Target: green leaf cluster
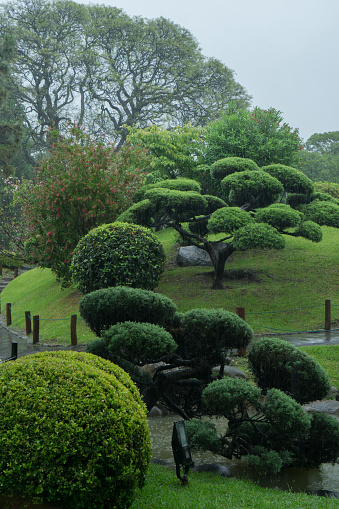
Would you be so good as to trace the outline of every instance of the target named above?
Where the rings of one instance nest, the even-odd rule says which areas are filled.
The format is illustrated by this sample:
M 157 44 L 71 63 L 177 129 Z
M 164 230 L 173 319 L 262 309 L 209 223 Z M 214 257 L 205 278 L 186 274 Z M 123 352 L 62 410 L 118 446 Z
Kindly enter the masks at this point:
M 301 221 L 302 216 L 301 213 L 292 208 L 288 205 L 282 204 L 272 204 L 271 206 L 261 209 L 256 212 L 255 219 L 258 223 L 266 223 L 272 226 L 282 233 L 285 229 L 298 226 Z
M 81 316 L 89 326 L 93 332 L 99 336 L 102 331 L 117 323 L 126 321 L 147 322 L 160 325 L 165 326 L 172 322 L 177 308 L 174 302 L 165 296 L 151 291 L 121 286 L 103 289 L 92 292 L 84 296 L 80 301 L 79 308 Z
M 329 201 L 323 201 L 315 200 L 302 209 L 306 219 L 312 221 L 320 225 L 324 225 L 339 228 L 339 206 L 336 204 Z
M 165 256 L 161 242 L 148 228 L 127 223 L 116 222 L 110 224 L 102 225 L 92 230 L 80 240 L 73 253 L 71 268 L 71 275 L 82 293 L 88 293 L 103 288 L 123 285 L 147 289 L 153 289 L 157 286 L 163 267 Z
M 247 212 L 237 207 L 222 207 L 215 211 L 210 217 L 208 221 L 208 228 L 209 232 L 214 233 L 225 233 L 232 234 L 241 228 L 253 222 L 254 221 L 251 215 Z
M 314 184 L 304 173 L 299 170 L 292 167 L 281 164 L 273 164 L 271 165 L 263 166 L 261 169 L 277 179 L 282 183 L 284 188 L 285 192 L 309 195 L 313 192 L 314 188 Z
M 276 201 L 278 197 L 282 194 L 284 190 L 282 185 L 276 178 L 272 177 L 267 173 L 260 170 L 246 170 L 248 171 L 236 172 L 226 177 L 222 180 L 221 185 L 225 193 L 227 203 L 240 207 L 249 202 L 250 204 L 255 199 L 255 207 L 261 207 L 268 206 Z
M 130 507 L 137 488 L 143 485 L 151 455 L 151 445 L 146 417 L 146 409 L 136 388 L 127 374 L 117 366 L 96 356 L 81 352 L 46 352 L 21 358 L 16 361 L 2 365 L 0 371 L 1 414 L 0 425 L 0 494 L 31 499 L 35 503 L 51 503 L 60 506 L 78 509 L 114 506 L 124 508 Z
M 174 353 L 178 347 L 170 333 L 158 325 L 150 323 L 141 323 L 126 321 L 125 322 L 114 325 L 104 332 L 102 341 L 106 342 L 108 350 L 113 359 L 117 356 L 137 365 L 140 363 L 144 364 L 158 358 L 166 357 Z
M 259 223 L 255 224 L 249 224 L 241 228 L 234 233 L 233 244 L 235 250 L 244 250 L 256 248 L 267 249 L 275 249 L 279 250 L 285 248 L 285 240 L 282 234 L 279 233 L 275 228 L 268 224 L 264 223 Z
M 221 180 L 232 173 L 246 171 L 257 171 L 260 169 L 256 163 L 250 159 L 241 157 L 229 157 L 218 160 L 211 165 L 211 172 L 212 176 L 218 180 Z
M 265 391 L 271 388 L 276 388 L 288 394 L 300 403 L 305 403 L 324 398 L 330 391 L 330 384 L 328 376 L 318 363 L 310 356 L 283 340 L 264 338 L 255 342 L 248 354 L 248 359 L 257 384 Z

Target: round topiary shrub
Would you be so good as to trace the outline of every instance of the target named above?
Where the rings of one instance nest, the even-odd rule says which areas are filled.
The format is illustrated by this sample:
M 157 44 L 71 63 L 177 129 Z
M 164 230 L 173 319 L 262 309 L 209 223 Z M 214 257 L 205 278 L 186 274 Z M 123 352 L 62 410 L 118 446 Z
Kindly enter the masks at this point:
M 126 321 L 128 322 L 119 323 L 111 327 L 103 334 L 103 339 L 108 343 L 108 350 L 112 355 L 121 357 L 135 364 L 154 362 L 156 359 L 173 354 L 176 350 L 177 346 L 171 334 L 161 327 L 157 325 L 149 323 L 141 323 Z
M 220 309 L 194 309 L 182 314 L 176 316 L 180 321 L 180 325 L 175 339 L 178 344 L 178 354 L 185 358 L 191 358 L 200 357 L 209 363 L 215 365 L 221 361 L 225 349 L 238 348 L 246 347 L 252 339 L 253 332 L 246 322 L 240 318 L 234 313 Z
M 0 491 L 2 495 L 22 497 L 37 503 L 52 503 L 62 507 L 76 509 L 89 508 L 96 509 L 129 508 L 133 500 L 135 489 L 142 486 L 150 459 L 150 440 L 145 408 L 135 387 L 126 373 L 112 363 L 86 353 L 65 351 L 37 353 L 0 366 L 1 407 L 0 412 Z
M 163 267 L 165 256 L 161 242 L 150 230 L 144 227 L 126 223 L 118 222 L 99 226 L 91 231 L 80 240 L 73 254 L 71 266 L 71 273 L 81 292 L 88 293 L 103 288 L 124 285 L 152 290 L 157 286 Z
M 214 178 L 221 180 L 232 173 L 245 171 L 249 170 L 250 171 L 256 170 L 257 171 L 260 169 L 256 163 L 252 160 L 247 158 L 235 157 L 227 157 L 214 162 L 211 166 L 211 173 Z
M 310 356 L 284 340 L 263 338 L 254 343 L 248 354 L 248 359 L 257 384 L 264 390 L 276 388 L 284 392 L 292 397 L 301 404 L 324 398 L 330 391 L 331 386 L 328 376 L 321 366 Z
M 95 334 L 100 335 L 101 331 L 108 329 L 109 327 L 118 323 L 128 321 L 147 322 L 163 326 L 168 325 L 172 320 L 177 309 L 175 303 L 170 299 L 163 295 L 151 291 L 126 287 L 113 287 L 105 289 L 98 290 L 84 296 L 80 302 L 79 308 L 81 316 Z

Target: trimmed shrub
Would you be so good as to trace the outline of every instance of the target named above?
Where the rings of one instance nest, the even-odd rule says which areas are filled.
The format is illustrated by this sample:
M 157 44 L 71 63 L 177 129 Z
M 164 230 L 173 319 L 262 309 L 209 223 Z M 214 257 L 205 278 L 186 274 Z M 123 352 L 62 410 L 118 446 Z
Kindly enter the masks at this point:
M 280 181 L 265 172 L 261 170 L 257 171 L 253 170 L 251 171 L 236 172 L 226 177 L 222 180 L 221 185 L 225 192 L 227 197 L 226 199 L 229 204 L 235 206 L 242 207 L 245 203 L 250 202 L 255 198 L 256 208 L 268 206 L 275 202 L 279 196 L 281 196 L 284 190 L 283 186 Z
M 283 204 L 274 204 L 270 206 L 263 209 L 258 210 L 255 216 L 255 220 L 259 223 L 265 223 L 269 224 L 281 232 L 290 227 L 296 227 L 300 223 L 301 219 L 301 214 L 290 206 Z
M 165 256 L 161 242 L 151 231 L 146 228 L 126 223 L 117 222 L 100 226 L 92 230 L 80 240 L 73 254 L 71 269 L 71 273 L 81 292 L 88 293 L 99 289 L 122 285 L 126 285 L 136 288 L 143 288 L 151 291 L 157 286 L 163 267 Z
M 205 360 L 207 363 L 215 365 L 221 361 L 225 349 L 238 348 L 246 347 L 252 339 L 253 333 L 252 329 L 240 318 L 234 313 L 226 311 L 222 309 L 194 309 L 180 315 L 176 315 L 176 318 L 180 320 L 180 326 L 174 340 L 179 344 L 178 354 L 185 358 L 193 358 L 197 357 Z
M 233 244 L 235 250 L 244 250 L 256 248 L 267 249 L 273 249 L 280 250 L 285 248 L 285 240 L 282 234 L 278 232 L 275 228 L 268 224 L 264 223 L 259 223 L 255 224 L 249 224 L 241 228 L 234 233 Z
M 256 383 L 265 391 L 272 388 L 276 388 L 284 392 L 292 397 L 301 404 L 324 398 L 330 391 L 331 386 L 328 376 L 320 365 L 310 356 L 284 340 L 263 338 L 254 343 L 248 354 L 248 358 Z
M 79 308 L 81 316 L 95 334 L 100 335 L 101 331 L 105 330 L 114 325 L 120 322 L 128 321 L 147 322 L 163 326 L 168 325 L 172 320 L 177 309 L 175 303 L 170 299 L 163 295 L 145 290 L 119 286 L 95 291 L 83 297 L 79 304 Z
M 118 222 L 123 222 L 132 224 L 149 225 L 153 223 L 152 219 L 155 212 L 155 208 L 147 198 L 137 203 L 135 203 L 120 215 L 117 219 Z
M 304 173 L 297 169 L 292 167 L 279 164 L 270 164 L 272 165 L 263 166 L 261 169 L 277 179 L 282 183 L 286 192 L 309 195 L 313 192 L 314 188 L 314 184 L 311 179 L 307 177 Z
M 301 452 L 300 463 L 309 468 L 317 468 L 322 463 L 334 463 L 339 456 L 339 422 L 335 417 L 325 414 L 316 414 L 316 413 L 311 416 L 311 427 L 307 438 L 304 442 Z
M 217 380 L 208 385 L 203 392 L 203 401 L 208 414 L 221 416 L 225 415 L 229 417 L 232 414 L 242 412 L 251 405 L 257 409 L 259 406 L 259 400 L 261 396 L 261 392 L 259 388 L 252 385 L 244 380 L 234 379 L 227 377 L 220 380 Z
M 252 160 L 247 158 L 235 157 L 227 157 L 214 162 L 211 166 L 211 173 L 214 178 L 221 180 L 232 173 L 246 171 L 260 170 L 257 164 Z
M 339 228 L 339 206 L 329 201 L 321 201 L 315 200 L 309 204 L 302 210 L 305 215 L 305 219 L 312 221 L 320 225 L 324 225 Z
M 103 338 L 107 343 L 109 353 L 113 356 L 119 356 L 126 360 L 135 364 L 144 364 L 155 361 L 165 356 L 171 355 L 175 352 L 177 345 L 170 333 L 158 325 L 147 323 L 140 323 L 128 321 L 116 324 L 103 333 Z
M 2 495 L 23 497 L 37 503 L 43 502 L 56 504 L 63 507 L 78 509 L 91 508 L 95 509 L 128 508 L 132 503 L 135 490 L 143 485 L 151 454 L 151 447 L 145 407 L 128 375 L 109 362 L 86 353 L 65 351 L 40 353 L 18 359 L 14 362 L 3 364 L 0 369 L 1 407 L 0 412 L 0 490 Z
M 217 210 L 213 213 L 209 219 L 208 224 L 208 229 L 210 233 L 232 233 L 242 227 L 254 222 L 252 216 L 247 212 L 237 207 L 222 207 Z
M 322 235 L 323 237 L 321 226 L 316 223 L 312 221 L 303 221 L 297 228 L 294 233 L 297 236 L 301 236 L 306 239 L 310 240 L 314 242 L 320 242 L 322 239 Z

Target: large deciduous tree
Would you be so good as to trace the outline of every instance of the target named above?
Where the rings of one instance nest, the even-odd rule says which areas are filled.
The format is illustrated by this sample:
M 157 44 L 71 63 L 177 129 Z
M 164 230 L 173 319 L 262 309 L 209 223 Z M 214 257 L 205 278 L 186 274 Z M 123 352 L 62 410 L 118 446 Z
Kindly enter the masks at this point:
M 2 5 L 0 23 L 2 33 L 12 33 L 18 42 L 14 72 L 17 81 L 16 98 L 25 108 L 27 122 L 40 148 L 46 145 L 46 130 L 55 127 L 60 130 L 67 121 L 89 124 L 95 133 L 108 133 L 120 147 L 124 142 L 127 132 L 123 125 L 145 127 L 151 123 L 166 122 L 171 126 L 190 122 L 195 125 L 201 125 L 217 117 L 231 99 L 244 108 L 249 104 L 249 97 L 244 88 L 235 81 L 233 72 L 218 60 L 204 58 L 195 39 L 189 31 L 164 18 L 149 20 L 138 17 L 130 17 L 117 7 L 93 5 L 87 6 L 64 0 L 50 2 L 43 0 L 19 0 Z
M 231 104 L 227 112 L 222 114 L 220 118 L 208 124 L 205 134 L 206 146 L 206 161 L 209 165 L 225 157 L 239 157 L 252 159 L 259 167 L 275 163 L 291 166 L 298 164 L 300 151 L 303 146 L 297 129 L 292 129 L 283 119 L 281 112 L 272 108 L 264 110 L 257 107 L 250 111 L 236 108 Z

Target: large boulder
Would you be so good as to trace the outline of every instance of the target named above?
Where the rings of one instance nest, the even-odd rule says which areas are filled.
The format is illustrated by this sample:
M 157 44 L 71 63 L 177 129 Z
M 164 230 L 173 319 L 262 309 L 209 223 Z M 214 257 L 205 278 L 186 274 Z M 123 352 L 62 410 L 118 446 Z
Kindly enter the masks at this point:
M 210 257 L 208 253 L 204 250 L 195 246 L 185 246 L 179 248 L 177 255 L 177 262 L 179 266 L 211 266 L 213 265 Z

